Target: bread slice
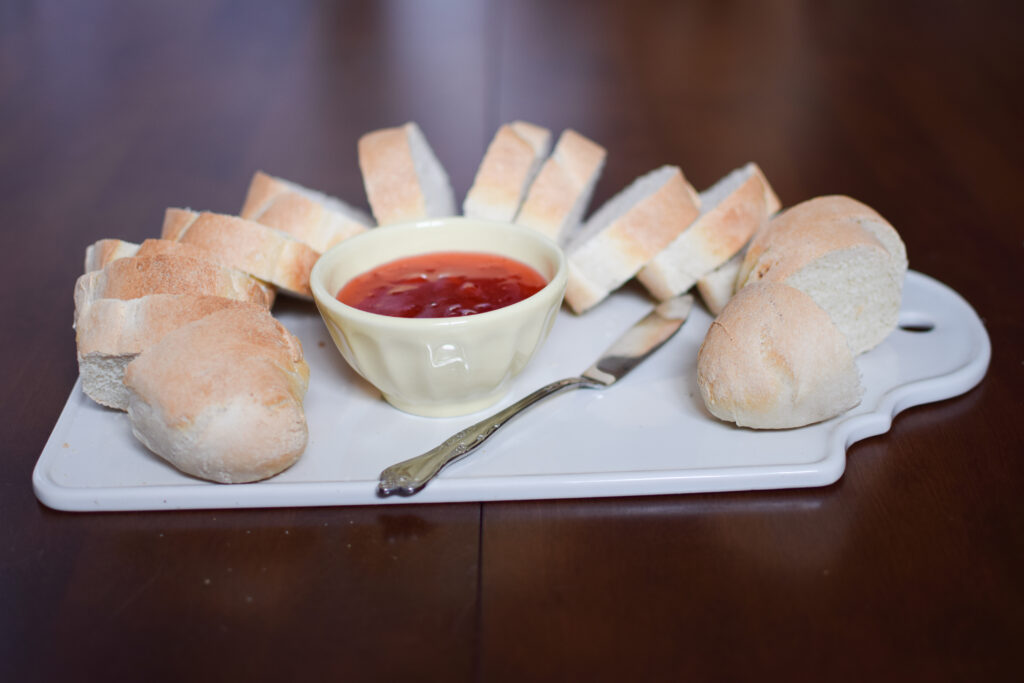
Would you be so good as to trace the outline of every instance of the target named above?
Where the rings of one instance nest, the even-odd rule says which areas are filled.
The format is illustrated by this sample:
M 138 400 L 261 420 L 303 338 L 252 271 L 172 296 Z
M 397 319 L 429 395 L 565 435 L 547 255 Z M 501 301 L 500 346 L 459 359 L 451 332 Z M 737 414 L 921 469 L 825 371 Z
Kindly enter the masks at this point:
M 99 240 L 86 248 L 84 267 L 84 273 L 102 269 L 109 263 L 120 258 L 125 258 L 135 256 L 140 245 L 134 243 L 111 238 Z
M 181 255 L 161 254 L 152 256 L 123 258 L 113 261 L 101 270 L 84 273 L 76 282 L 74 295 L 76 318 L 94 301 L 105 298 L 133 299 L 153 294 L 188 294 L 220 296 L 235 300 L 253 302 L 267 309 L 270 304 L 263 286 L 241 271 L 224 267 L 206 260 Z
M 145 349 L 155 344 L 170 331 L 217 311 L 229 308 L 250 308 L 265 311 L 261 305 L 216 296 L 156 294 L 133 299 L 99 299 L 92 302 L 78 314 L 75 327 L 78 364 L 84 392 L 97 403 L 121 410 L 128 410 L 128 393 L 123 383 L 124 368 Z
M 753 163 L 749 163 L 731 172 L 701 194 L 701 214 L 691 225 L 650 261 L 638 274 L 638 279 L 656 299 L 664 300 L 685 292 L 695 285 L 700 278 L 735 255 L 781 206 L 780 202 L 759 167 Z
M 184 472 L 208 480 L 225 483 L 256 481 L 272 476 L 292 465 L 304 451 L 309 436 L 302 402 L 308 385 L 309 372 L 299 341 L 267 312 L 247 308 L 218 311 L 174 330 L 139 355 L 125 370 L 124 381 L 130 393 L 128 410 L 133 432 L 149 449 Z
M 845 338 L 833 323 L 829 315 L 808 296 L 799 290 L 784 284 L 763 282 L 750 285 L 737 293 L 710 327 L 698 353 L 697 382 L 706 407 L 714 416 L 741 426 L 763 429 L 798 428 L 836 416 L 858 404 L 863 393 L 858 370 Z
M 905 247 L 894 229 L 870 207 L 847 197 L 827 196 L 806 201 L 777 216 L 750 243 L 737 280 L 737 290 L 757 281 L 783 282 L 803 291 L 828 313 L 848 341 L 855 356 L 879 344 L 896 326 L 907 263 Z
M 116 239 L 102 239 L 86 248 L 85 272 L 100 270 L 113 260 L 131 257 L 145 257 L 163 254 L 188 257 L 212 262 L 227 267 L 231 266 L 217 254 L 198 246 L 164 239 L 146 239 L 141 245 Z M 267 308 L 271 307 L 276 297 L 276 291 L 272 285 L 249 276 L 255 286 L 263 290 Z
M 321 253 L 349 237 L 366 231 L 374 223 L 370 216 L 338 199 L 285 180 L 258 171 L 253 176 L 240 214 L 241 218 L 252 220 L 288 234 Z
M 411 121 L 402 126 L 377 130 L 362 136 L 358 143 L 359 162 L 370 207 L 378 223 L 382 225 L 453 215 L 455 211 L 454 195 L 446 171 L 435 155 L 417 124 Z
M 509 222 L 514 219 L 528 187 L 550 149 L 551 135 L 549 129 L 521 121 L 517 121 L 501 126 L 488 147 L 463 206 L 463 215 L 473 218 Z
M 200 247 L 216 254 L 219 261 L 272 284 L 289 293 L 310 299 L 309 274 L 319 255 L 315 250 L 287 234 L 250 220 L 228 215 L 171 208 L 166 211 L 162 235 L 163 239 L 174 240 Z
M 544 163 L 530 186 L 526 197 L 515 218 L 516 223 L 537 230 L 560 244 L 564 244 L 580 224 L 603 169 L 607 154 L 605 148 L 571 129 L 567 129 L 561 134 L 552 154 Z
M 696 286 L 701 298 L 708 310 L 715 316 L 719 315 L 735 292 L 735 282 L 740 269 L 744 252 L 741 251 L 720 266 L 698 279 Z
M 568 265 L 568 282 L 565 299 L 574 312 L 581 313 L 595 305 L 632 277 L 651 259 L 687 227 L 699 213 L 699 197 L 677 166 L 664 166 L 639 178 L 602 206 L 590 219 L 566 249 Z

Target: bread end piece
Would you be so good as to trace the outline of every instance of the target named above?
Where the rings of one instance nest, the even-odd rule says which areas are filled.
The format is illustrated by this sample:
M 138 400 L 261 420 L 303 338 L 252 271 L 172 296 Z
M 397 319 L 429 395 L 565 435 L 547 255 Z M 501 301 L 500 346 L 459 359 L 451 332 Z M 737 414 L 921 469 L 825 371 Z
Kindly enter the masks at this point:
M 262 480 L 290 467 L 302 455 L 309 435 L 302 403 L 308 385 L 309 369 L 302 358 L 301 343 L 266 311 L 226 310 L 211 314 L 175 330 L 138 356 L 125 370 L 125 384 L 130 393 L 128 410 L 133 432 L 148 448 L 184 472 L 203 479 L 223 483 L 241 483 Z
M 698 353 L 697 382 L 706 407 L 715 417 L 741 426 L 759 429 L 779 429 L 800 427 L 834 417 L 857 405 L 863 393 L 858 371 L 848 344 L 825 311 L 803 292 L 780 283 L 757 283 L 739 290 L 711 326 Z

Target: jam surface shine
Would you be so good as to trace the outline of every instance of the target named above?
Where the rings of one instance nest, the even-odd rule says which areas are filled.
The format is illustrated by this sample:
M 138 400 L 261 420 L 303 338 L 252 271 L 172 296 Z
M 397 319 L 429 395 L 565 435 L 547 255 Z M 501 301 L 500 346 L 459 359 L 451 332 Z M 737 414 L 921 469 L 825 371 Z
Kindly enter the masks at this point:
M 435 252 L 398 259 L 381 265 L 357 276 L 344 285 L 337 294 L 338 301 L 365 311 L 391 316 L 413 318 L 459 317 L 499 309 L 525 299 L 543 288 L 547 283 L 543 276 L 530 266 L 516 260 L 495 254 L 476 252 Z

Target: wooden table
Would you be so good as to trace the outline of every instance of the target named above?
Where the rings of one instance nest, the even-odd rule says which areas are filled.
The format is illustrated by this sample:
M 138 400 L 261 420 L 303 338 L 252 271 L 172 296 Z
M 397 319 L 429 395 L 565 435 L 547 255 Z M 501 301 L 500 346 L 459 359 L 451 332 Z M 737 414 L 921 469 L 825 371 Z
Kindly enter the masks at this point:
M 0 4 L 0 253 L 3 259 L 0 517 L 0 680 L 447 680 L 1007 680 L 1018 664 L 1024 620 L 1024 453 L 1021 200 L 1024 110 L 1020 3 L 578 2 L 130 3 L 30 3 Z M 354 146 L 359 134 L 416 119 L 447 168 L 460 200 L 497 125 L 515 118 L 580 131 L 607 146 L 610 158 L 592 207 L 658 164 L 677 163 L 700 189 L 749 159 L 759 162 L 786 205 L 821 194 L 845 193 L 873 205 L 901 231 L 913 267 L 952 286 L 976 308 L 990 333 L 994 352 L 986 379 L 968 395 L 901 413 L 887 434 L 853 445 L 843 479 L 821 489 L 617 499 L 233 511 L 77 514 L 51 511 L 33 497 L 30 473 L 76 378 L 71 295 L 86 245 L 105 236 L 137 241 L 155 235 L 167 205 L 236 212 L 253 170 L 263 169 L 364 205 Z

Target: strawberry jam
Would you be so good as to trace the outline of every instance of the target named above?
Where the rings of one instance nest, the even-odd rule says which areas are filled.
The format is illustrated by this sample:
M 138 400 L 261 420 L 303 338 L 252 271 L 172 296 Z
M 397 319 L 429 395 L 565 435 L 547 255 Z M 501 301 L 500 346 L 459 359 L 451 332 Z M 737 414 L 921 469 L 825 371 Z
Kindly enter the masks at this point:
M 547 283 L 543 276 L 531 267 L 516 260 L 494 254 L 469 252 L 437 252 L 403 258 L 383 264 L 350 280 L 337 294 L 337 299 L 345 304 L 369 312 L 397 317 L 420 318 L 457 317 L 499 309 L 525 299 L 544 287 Z

